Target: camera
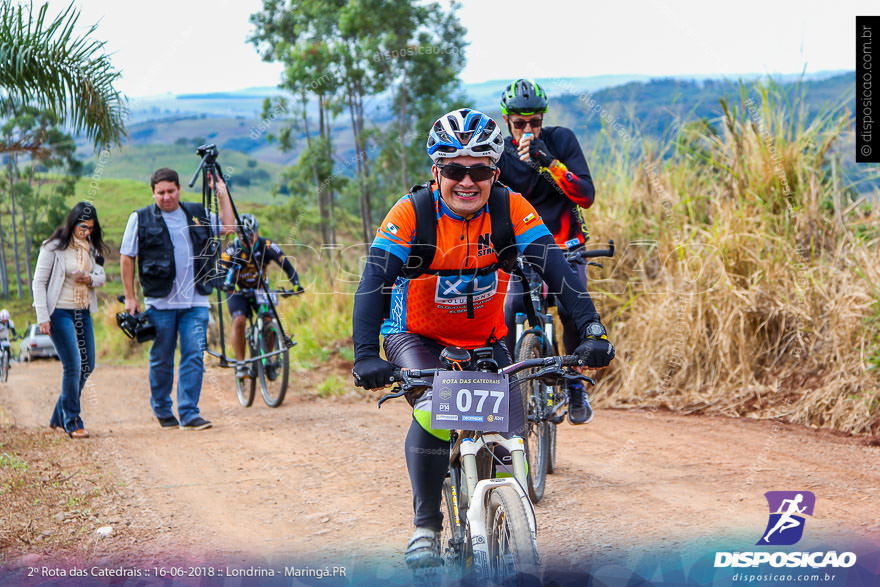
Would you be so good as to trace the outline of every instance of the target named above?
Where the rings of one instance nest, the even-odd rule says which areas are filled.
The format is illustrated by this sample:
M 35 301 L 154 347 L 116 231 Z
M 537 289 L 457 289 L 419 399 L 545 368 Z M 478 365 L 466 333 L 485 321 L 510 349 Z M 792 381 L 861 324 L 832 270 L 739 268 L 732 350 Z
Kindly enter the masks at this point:
M 209 162 L 213 162 L 217 158 L 218 154 L 218 150 L 215 144 L 207 144 L 197 147 L 197 154 L 201 157 L 205 158 L 206 157 Z
M 152 325 L 146 312 L 142 312 L 132 315 L 126 312 L 121 312 L 116 314 L 116 319 L 118 327 L 131 339 L 136 339 L 139 344 L 147 341 L 152 340 L 156 337 L 156 330 L 154 325 Z

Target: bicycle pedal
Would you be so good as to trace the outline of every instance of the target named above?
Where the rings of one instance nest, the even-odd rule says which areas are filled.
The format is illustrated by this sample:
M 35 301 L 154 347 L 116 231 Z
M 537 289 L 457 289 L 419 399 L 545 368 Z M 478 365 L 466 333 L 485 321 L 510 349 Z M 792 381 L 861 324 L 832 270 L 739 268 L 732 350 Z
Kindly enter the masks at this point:
M 566 411 L 561 414 L 556 415 L 548 418 L 547 421 L 555 424 L 559 424 L 564 421 L 567 411 Z

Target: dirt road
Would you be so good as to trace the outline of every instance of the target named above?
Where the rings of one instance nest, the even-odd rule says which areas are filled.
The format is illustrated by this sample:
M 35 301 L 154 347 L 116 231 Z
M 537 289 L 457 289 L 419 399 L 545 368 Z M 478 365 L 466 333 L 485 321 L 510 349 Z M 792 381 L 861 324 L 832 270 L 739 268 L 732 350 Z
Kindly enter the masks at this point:
M 184 554 L 193 561 L 215 556 L 230 560 L 278 561 L 309 557 L 337 564 L 354 556 L 377 557 L 397 566 L 411 530 L 411 498 L 402 445 L 410 419 L 406 402 L 392 402 L 377 411 L 374 399 L 352 394 L 340 399 L 319 399 L 296 388 L 309 383 L 293 376 L 294 389 L 280 409 L 267 409 L 258 396 L 251 409 L 238 406 L 229 370 L 209 369 L 201 403 L 203 415 L 215 422 L 211 430 L 196 432 L 161 429 L 149 411 L 147 368 L 98 366 L 84 395 L 83 419 L 92 435 L 87 452 L 126 485 L 116 521 L 144 531 L 132 555 Z M 559 426 L 558 472 L 549 478 L 545 499 L 537 506 L 538 536 L 544 560 L 552 564 L 575 564 L 596 555 L 626 552 L 638 545 L 675 549 L 703 540 L 742 537 L 742 549 L 754 545 L 768 519 L 764 492 L 772 490 L 810 490 L 818 497 L 807 540 L 842 541 L 858 537 L 880 543 L 880 447 L 868 446 L 863 440 L 776 423 L 634 411 L 598 410 L 594 422 L 583 427 Z M 61 364 L 42 361 L 14 367 L 8 384 L 0 388 L 0 405 L 17 426 L 46 427 L 59 388 Z

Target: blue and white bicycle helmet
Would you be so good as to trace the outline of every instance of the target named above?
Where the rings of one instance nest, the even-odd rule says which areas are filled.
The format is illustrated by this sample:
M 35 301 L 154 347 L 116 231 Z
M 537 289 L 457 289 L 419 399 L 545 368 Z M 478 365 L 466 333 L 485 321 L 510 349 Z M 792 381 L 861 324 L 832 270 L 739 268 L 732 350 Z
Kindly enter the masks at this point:
M 427 154 L 436 165 L 444 159 L 453 158 L 460 156 L 489 157 L 495 164 L 500 159 L 504 146 L 501 130 L 493 119 L 479 111 L 465 108 L 452 111 L 440 117 L 432 126 L 426 145 Z

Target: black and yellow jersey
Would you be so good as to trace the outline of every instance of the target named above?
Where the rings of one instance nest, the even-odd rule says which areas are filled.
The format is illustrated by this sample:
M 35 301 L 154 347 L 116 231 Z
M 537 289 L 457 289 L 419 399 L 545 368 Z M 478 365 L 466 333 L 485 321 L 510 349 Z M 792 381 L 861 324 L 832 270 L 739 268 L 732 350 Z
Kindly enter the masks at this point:
M 271 261 L 278 263 L 287 275 L 291 283 L 295 286 L 299 286 L 299 281 L 297 273 L 290 261 L 286 258 L 280 246 L 259 236 L 253 247 L 247 249 L 238 237 L 229 245 L 221 255 L 220 263 L 222 268 L 227 271 L 226 283 L 234 284 L 241 288 L 257 288 L 261 286 L 266 264 Z

